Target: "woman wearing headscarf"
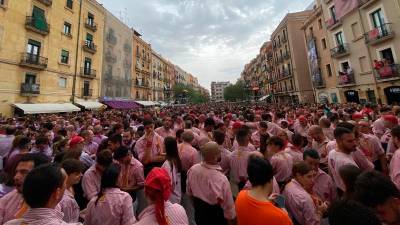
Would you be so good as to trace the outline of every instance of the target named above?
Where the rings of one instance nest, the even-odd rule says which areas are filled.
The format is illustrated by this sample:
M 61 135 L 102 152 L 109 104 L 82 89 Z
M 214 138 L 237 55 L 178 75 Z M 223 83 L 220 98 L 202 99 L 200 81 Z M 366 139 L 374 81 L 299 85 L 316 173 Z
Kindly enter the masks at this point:
M 139 221 L 134 225 L 188 225 L 188 218 L 184 209 L 181 205 L 177 204 L 173 204 L 170 202 L 168 200 L 171 194 L 171 180 L 166 170 L 165 169 L 154 167 L 150 172 L 147 177 L 145 181 L 145 194 L 148 201 L 149 205 L 138 217 Z

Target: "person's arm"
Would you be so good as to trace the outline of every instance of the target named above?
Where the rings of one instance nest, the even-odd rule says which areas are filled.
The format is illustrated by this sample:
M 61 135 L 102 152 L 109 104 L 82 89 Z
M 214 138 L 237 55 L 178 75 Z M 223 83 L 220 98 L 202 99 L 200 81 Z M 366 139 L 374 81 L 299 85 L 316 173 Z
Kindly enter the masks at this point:
M 383 174 L 387 175 L 389 174 L 389 170 L 387 164 L 388 166 L 387 161 L 387 159 L 385 154 L 383 154 L 379 156 L 379 160 L 381 165 L 382 171 Z
M 353 151 L 353 156 L 352 154 L 354 160 L 361 170 L 373 170 L 374 168 L 374 164 L 370 161 L 368 159 L 365 155 L 361 150 L 357 148 L 357 149 L 354 153 Z
M 128 195 L 123 199 L 122 210 L 122 221 L 121 225 L 131 225 L 136 222 L 136 218 L 134 214 L 134 211 L 132 202 L 132 198 Z
M 235 207 L 229 181 L 226 179 L 227 180 L 223 181 L 222 187 L 221 191 L 222 191 L 221 199 L 218 199 L 224 212 L 224 216 L 228 221 L 228 223 L 233 224 L 235 223 L 230 223 L 235 221 L 236 215 Z
M 96 187 L 92 182 L 93 182 L 87 174 L 86 173 L 86 177 L 85 174 L 82 179 L 82 188 L 84 192 L 86 199 L 90 201 L 95 195 L 96 197 L 97 192 L 97 188 Z

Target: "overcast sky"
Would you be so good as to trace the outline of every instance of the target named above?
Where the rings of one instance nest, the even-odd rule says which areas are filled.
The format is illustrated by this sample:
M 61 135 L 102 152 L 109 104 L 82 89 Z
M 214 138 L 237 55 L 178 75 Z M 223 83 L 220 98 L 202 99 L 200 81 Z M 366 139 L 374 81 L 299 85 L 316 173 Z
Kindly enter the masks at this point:
M 209 89 L 211 81 L 228 81 L 235 82 L 239 77 L 244 65 L 256 56 L 262 44 L 269 39 L 271 33 L 286 13 L 304 10 L 313 0 L 98 0 L 110 11 L 127 24 L 140 32 L 145 40 L 151 43 L 153 49 L 185 70 L 197 76 L 201 85 Z

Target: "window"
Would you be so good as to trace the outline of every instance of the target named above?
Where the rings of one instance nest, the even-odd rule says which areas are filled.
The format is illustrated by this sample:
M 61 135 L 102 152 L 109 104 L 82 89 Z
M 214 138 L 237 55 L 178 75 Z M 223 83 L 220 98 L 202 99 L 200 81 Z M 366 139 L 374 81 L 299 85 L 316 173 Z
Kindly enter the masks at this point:
M 73 0 L 66 0 L 66 7 L 70 9 L 73 9 Z
M 386 48 L 388 49 L 385 49 L 379 52 L 380 56 L 380 58 L 383 60 L 385 60 L 390 64 L 396 63 L 394 61 L 394 58 L 393 53 L 391 48 Z
M 322 26 L 322 20 L 320 19 L 318 19 L 318 23 L 319 29 L 320 29 L 324 28 Z
M 93 26 L 94 24 L 94 15 L 90 13 L 88 13 L 88 15 L 87 24 Z
M 337 46 L 341 46 L 345 43 L 344 42 L 343 32 L 339 32 L 335 34 L 335 38 L 337 45 Z
M 5 6 L 5 1 L 7 0 L 0 0 L 0 6 Z
M 29 41 L 28 39 L 27 52 L 28 60 L 32 62 L 38 62 L 39 60 L 40 53 L 41 43 L 30 39 Z
M 36 80 L 37 76 L 34 74 L 26 74 L 25 77 L 25 84 L 36 84 Z
M 46 21 L 45 12 L 44 10 L 38 7 L 34 6 L 32 12 L 32 19 L 33 17 L 32 25 L 36 28 L 43 31 L 48 31 L 48 25 Z
M 61 63 L 68 64 L 69 62 L 69 51 L 65 50 L 62 50 L 61 53 Z
M 84 81 L 83 88 L 83 96 L 91 96 L 89 95 L 90 93 L 90 85 L 89 81 Z
M 339 65 L 341 65 L 341 71 L 344 72 L 346 72 L 349 68 L 350 70 L 350 66 L 348 62 L 343 62 Z
M 84 65 L 84 73 L 88 75 L 90 74 L 91 66 L 92 62 L 90 58 L 85 58 Z
M 61 77 L 58 79 L 58 83 L 59 87 L 64 88 L 68 87 L 67 86 L 67 78 Z
M 330 8 L 329 9 L 331 16 L 331 17 L 334 21 L 338 21 L 336 19 L 336 13 L 335 6 L 333 6 Z
M 383 10 L 379 9 L 377 10 L 372 13 L 371 12 L 371 17 L 373 24 L 374 28 L 382 27 L 385 23 L 385 22 L 382 11 Z
M 324 37 L 321 41 L 323 49 L 326 49 L 327 47 L 326 41 Z
M 64 22 L 64 26 L 63 30 L 64 34 L 70 36 L 71 34 L 71 24 L 67 22 Z
M 326 65 L 326 69 L 328 76 L 328 77 L 332 77 L 332 74 L 331 65 L 329 64 Z

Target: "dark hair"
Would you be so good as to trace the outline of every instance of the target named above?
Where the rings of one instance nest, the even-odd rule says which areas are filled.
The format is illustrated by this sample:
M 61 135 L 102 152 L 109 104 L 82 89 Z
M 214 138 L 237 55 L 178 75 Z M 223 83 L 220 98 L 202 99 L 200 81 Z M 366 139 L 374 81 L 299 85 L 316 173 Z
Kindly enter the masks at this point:
M 106 150 L 101 151 L 96 154 L 96 163 L 104 167 L 108 167 L 112 162 L 113 160 L 112 156 L 112 152 L 111 151 L 106 149 Z
M 31 142 L 31 139 L 29 137 L 25 136 L 21 136 L 17 143 L 16 142 L 16 147 L 20 149 L 26 148 Z
M 147 119 L 143 121 L 143 125 L 144 127 L 149 125 L 153 125 L 154 123 L 154 121 L 150 119 Z
M 98 194 L 97 198 L 95 202 L 95 204 L 96 206 L 99 200 L 104 194 L 104 190 L 107 188 L 113 188 L 117 187 L 117 184 L 120 172 L 120 168 L 119 164 L 113 163 L 106 168 L 102 175 L 101 182 L 100 192 Z
M 349 129 L 347 130 L 353 131 L 355 127 L 356 126 L 348 122 L 340 122 L 342 123 L 338 123 L 336 127 L 339 128 L 339 127 Z
M 360 202 L 368 207 L 372 207 L 373 208 L 377 206 L 382 204 L 391 197 L 400 198 L 400 193 L 395 184 L 387 177 L 379 172 L 375 171 L 367 171 L 359 175 L 356 180 L 354 189 L 355 189 L 354 195 L 356 200 L 360 201 Z
M 302 135 L 298 134 L 294 134 L 292 137 L 292 142 L 294 146 L 302 146 L 304 143 L 304 137 Z
M 181 136 L 184 131 L 184 129 L 180 129 L 176 131 L 176 136 L 177 138 L 181 138 Z
M 208 117 L 204 122 L 204 126 L 206 127 L 207 126 L 213 126 L 214 127 L 215 126 L 215 122 L 213 118 Z
M 394 137 L 400 138 L 400 126 L 398 125 L 394 127 L 393 127 L 391 131 L 391 135 Z
M 340 199 L 342 200 L 337 201 L 332 204 L 328 210 L 329 225 L 382 225 L 379 219 L 372 210 L 363 205 L 356 201 L 352 200 L 344 199 Z
M 26 177 L 23 184 L 23 196 L 26 203 L 32 208 L 44 208 L 48 202 L 51 196 L 57 188 L 62 187 L 64 182 L 65 177 L 63 175 L 60 167 L 55 164 L 44 164 L 30 171 Z
M 267 145 L 273 145 L 278 146 L 282 149 L 285 145 L 284 141 L 279 137 L 275 136 L 272 137 L 268 139 L 270 140 L 268 140 Z
M 40 153 L 32 153 L 30 154 L 26 154 L 22 155 L 22 156 L 19 160 L 17 164 L 21 162 L 26 162 L 33 161 L 34 163 L 34 167 L 37 167 L 44 164 L 50 163 L 50 161 L 48 157 Z
M 361 174 L 362 170 L 356 166 L 349 164 L 345 165 L 343 165 L 343 166 L 339 168 L 339 174 L 341 178 L 342 179 L 346 189 L 346 195 L 350 196 L 351 195 L 354 193 L 354 185 L 358 176 Z
M 121 144 L 122 146 L 122 141 L 123 139 L 121 135 L 119 134 L 115 134 L 113 135 L 108 138 L 108 142 L 117 143 Z
M 116 160 L 122 159 L 123 158 L 127 156 L 129 152 L 128 148 L 124 146 L 120 146 L 113 154 L 113 158 Z
M 267 121 L 260 121 L 259 124 L 260 127 L 263 128 L 267 129 L 268 127 L 268 125 Z
M 83 172 L 85 167 L 83 163 L 79 160 L 70 158 L 71 159 L 67 159 L 63 161 L 62 160 L 61 166 L 66 172 L 69 175 L 73 173 L 81 173 Z
M 42 127 L 48 130 L 51 130 L 55 127 L 54 126 L 51 122 L 47 122 L 43 124 Z
M 293 177 L 297 175 L 298 174 L 302 175 L 301 176 L 305 175 L 311 171 L 312 171 L 312 167 L 305 162 L 303 161 L 296 163 L 293 165 L 292 172 Z
M 41 136 L 37 137 L 37 138 L 35 142 L 36 145 L 45 144 L 49 144 L 49 139 L 45 136 Z
M 347 128 L 342 127 L 339 127 L 335 128 L 334 132 L 334 136 L 336 140 L 341 139 L 343 135 L 347 134 L 351 134 L 353 133 L 352 130 L 351 130 Z
M 215 141 L 218 145 L 222 145 L 225 141 L 225 133 L 219 130 L 214 130 L 213 133 L 213 137 Z
M 248 135 L 249 133 L 248 129 L 241 127 L 243 128 L 241 128 L 237 131 L 236 138 L 236 139 L 239 144 L 241 144 L 247 140 L 248 139 Z
M 16 127 L 14 126 L 7 126 L 5 130 L 6 135 L 14 135 L 16 131 Z
M 264 185 L 272 180 L 273 176 L 273 169 L 271 164 L 265 159 L 258 156 L 257 156 L 251 155 L 248 160 L 247 171 L 249 180 L 253 187 L 257 186 Z
M 304 151 L 303 154 L 303 160 L 304 160 L 308 157 L 319 160 L 320 158 L 319 153 L 314 149 L 308 149 Z
M 166 137 L 164 140 L 165 149 L 166 153 L 166 159 L 171 163 L 171 167 L 172 169 L 175 164 L 178 172 L 182 172 L 182 166 L 178 151 L 178 147 L 176 139 L 172 137 Z

